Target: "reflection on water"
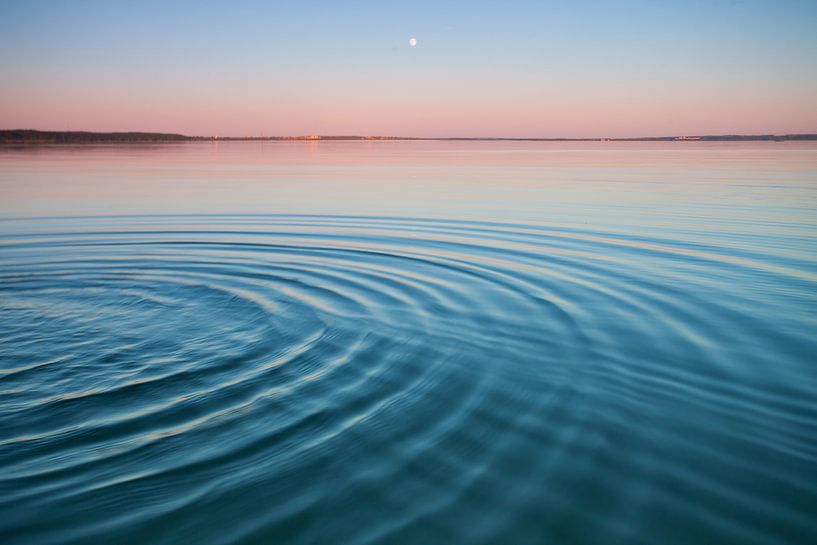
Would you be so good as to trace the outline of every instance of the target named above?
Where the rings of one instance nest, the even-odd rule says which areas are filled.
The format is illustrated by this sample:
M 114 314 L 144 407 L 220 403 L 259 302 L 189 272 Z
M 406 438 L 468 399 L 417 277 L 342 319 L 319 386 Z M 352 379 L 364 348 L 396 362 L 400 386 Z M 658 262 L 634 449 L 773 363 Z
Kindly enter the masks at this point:
M 502 543 L 810 543 L 817 537 L 817 374 L 817 146 L 801 144 L 601 144 L 361 142 L 305 144 L 204 143 L 161 146 L 38 147 L 0 150 L 0 331 L 0 537 L 11 543 Z

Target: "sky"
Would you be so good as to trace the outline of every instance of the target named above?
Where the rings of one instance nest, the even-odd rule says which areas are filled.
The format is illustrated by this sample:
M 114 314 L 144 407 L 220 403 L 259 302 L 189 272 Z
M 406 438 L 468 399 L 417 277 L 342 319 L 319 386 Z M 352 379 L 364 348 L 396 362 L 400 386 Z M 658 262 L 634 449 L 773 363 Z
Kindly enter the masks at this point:
M 326 135 L 609 137 L 703 134 L 817 133 L 817 0 L 526 0 L 448 2 L 443 0 L 300 1 L 92 1 L 0 0 L 0 128 L 32 128 L 44 130 L 153 131 L 219 136 Z

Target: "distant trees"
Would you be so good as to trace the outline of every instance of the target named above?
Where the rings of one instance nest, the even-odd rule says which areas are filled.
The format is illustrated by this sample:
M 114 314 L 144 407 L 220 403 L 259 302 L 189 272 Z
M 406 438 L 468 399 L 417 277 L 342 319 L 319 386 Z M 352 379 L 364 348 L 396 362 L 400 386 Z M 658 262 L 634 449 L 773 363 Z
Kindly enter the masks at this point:
M 43 131 L 24 129 L 17 129 L 13 130 L 0 130 L 0 143 L 8 144 L 21 143 L 121 143 L 178 141 L 199 140 L 204 138 L 198 137 L 191 137 L 179 134 L 139 132 L 120 132 L 102 133 L 78 131 Z

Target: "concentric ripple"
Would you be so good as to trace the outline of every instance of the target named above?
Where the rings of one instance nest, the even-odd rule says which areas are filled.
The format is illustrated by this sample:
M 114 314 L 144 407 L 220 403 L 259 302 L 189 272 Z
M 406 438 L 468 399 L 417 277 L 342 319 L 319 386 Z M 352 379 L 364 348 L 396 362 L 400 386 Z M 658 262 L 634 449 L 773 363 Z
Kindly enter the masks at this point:
M 402 218 L 260 215 L 256 216 L 183 216 L 5 221 L 0 239 L 0 358 L 0 535 L 15 543 L 586 543 L 806 543 L 817 535 L 817 374 L 817 293 L 816 263 L 788 252 L 753 253 L 738 242 L 732 247 L 539 226 Z

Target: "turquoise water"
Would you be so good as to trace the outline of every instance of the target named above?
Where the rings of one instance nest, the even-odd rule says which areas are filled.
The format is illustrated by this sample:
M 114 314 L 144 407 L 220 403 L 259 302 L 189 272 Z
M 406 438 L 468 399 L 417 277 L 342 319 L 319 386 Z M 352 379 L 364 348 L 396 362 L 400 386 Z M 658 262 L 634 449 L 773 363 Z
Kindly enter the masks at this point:
M 336 143 L 240 143 L 78 147 L 44 146 L 0 149 L 0 542 L 15 544 L 89 543 L 578 544 L 807 544 L 817 539 L 817 146 L 813 144 L 340 142 Z

